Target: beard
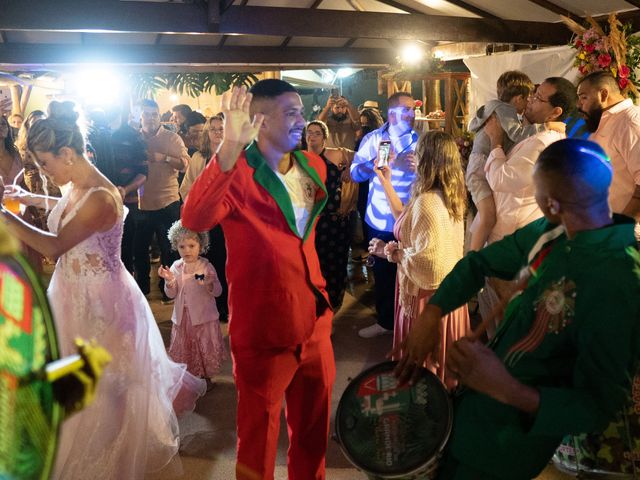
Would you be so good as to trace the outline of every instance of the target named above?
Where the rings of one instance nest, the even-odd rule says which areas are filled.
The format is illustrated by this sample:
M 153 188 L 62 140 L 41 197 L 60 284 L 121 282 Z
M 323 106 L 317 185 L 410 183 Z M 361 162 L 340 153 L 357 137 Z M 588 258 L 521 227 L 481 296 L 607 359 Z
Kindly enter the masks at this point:
M 588 112 L 582 111 L 584 110 L 579 110 L 583 117 L 585 122 L 586 129 L 591 133 L 593 133 L 597 131 L 603 112 L 603 109 L 600 107 L 592 109 Z
M 338 114 L 332 114 L 332 118 L 338 122 L 342 122 L 347 119 L 347 114 L 345 113 L 342 113 Z

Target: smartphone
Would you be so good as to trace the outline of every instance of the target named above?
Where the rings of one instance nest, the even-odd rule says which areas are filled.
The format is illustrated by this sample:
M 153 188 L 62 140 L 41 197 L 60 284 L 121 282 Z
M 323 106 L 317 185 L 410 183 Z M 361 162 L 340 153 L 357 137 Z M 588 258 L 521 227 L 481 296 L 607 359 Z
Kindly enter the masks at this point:
M 389 164 L 389 156 L 390 154 L 391 142 L 387 140 L 388 141 L 381 141 L 378 149 L 377 166 L 378 168 L 387 167 Z
M 336 98 L 338 98 L 340 95 L 339 89 L 337 88 L 332 88 L 331 91 L 331 97 Z

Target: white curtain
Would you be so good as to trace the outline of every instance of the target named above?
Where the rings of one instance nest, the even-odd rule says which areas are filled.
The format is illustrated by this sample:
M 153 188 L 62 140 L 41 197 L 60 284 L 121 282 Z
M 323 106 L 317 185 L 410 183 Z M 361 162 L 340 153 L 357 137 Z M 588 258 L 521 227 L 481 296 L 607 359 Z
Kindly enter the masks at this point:
M 464 62 L 471 72 L 469 113 L 472 118 L 477 109 L 491 99 L 497 98 L 496 91 L 496 83 L 499 76 L 507 70 L 520 70 L 527 74 L 534 83 L 540 83 L 546 78 L 556 76 L 565 78 L 573 82 L 577 81 L 578 71 L 573 66 L 576 50 L 566 46 L 561 46 L 536 50 L 501 53 L 488 56 L 467 58 Z

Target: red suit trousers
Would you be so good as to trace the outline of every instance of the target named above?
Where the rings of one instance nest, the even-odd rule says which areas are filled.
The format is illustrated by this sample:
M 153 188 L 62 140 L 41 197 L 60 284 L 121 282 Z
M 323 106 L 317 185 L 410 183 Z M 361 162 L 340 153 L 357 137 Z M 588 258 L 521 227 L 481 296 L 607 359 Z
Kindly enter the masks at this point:
M 325 457 L 328 441 L 332 386 L 335 378 L 335 367 L 332 344 L 330 339 L 332 312 L 328 310 L 317 320 L 313 335 L 302 344 L 288 348 L 261 349 L 236 345 L 231 337 L 233 369 L 238 394 L 237 415 L 237 453 L 236 476 L 238 480 L 273 480 L 283 398 L 287 402 L 285 411 L 289 438 L 288 461 L 288 480 L 323 480 L 325 476 Z

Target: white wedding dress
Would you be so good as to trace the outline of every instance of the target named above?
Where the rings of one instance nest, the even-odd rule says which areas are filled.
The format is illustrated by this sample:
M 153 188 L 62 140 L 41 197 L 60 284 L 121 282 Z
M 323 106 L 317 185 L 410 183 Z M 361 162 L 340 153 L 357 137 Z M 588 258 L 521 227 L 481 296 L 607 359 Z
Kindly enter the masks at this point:
M 63 423 L 53 478 L 67 480 L 138 479 L 166 465 L 178 451 L 178 425 L 174 408 L 178 413 L 194 408 L 195 400 L 206 391 L 205 382 L 187 373 L 185 366 L 171 361 L 168 357 L 158 328 L 146 299 L 120 260 L 120 251 L 124 212 L 121 206 L 117 222 L 108 231 L 95 233 L 65 253 L 58 259 L 48 291 L 49 300 L 53 311 L 62 355 L 75 354 L 74 339 L 80 337 L 87 340 L 94 339 L 111 353 L 112 359 L 99 383 L 95 400 L 89 407 L 71 417 Z M 61 217 L 69 200 L 70 188 L 50 213 L 48 223 L 49 230 L 56 234 L 71 220 L 88 197 L 97 190 L 110 191 L 102 187 L 94 187 L 87 192 L 74 208 Z

